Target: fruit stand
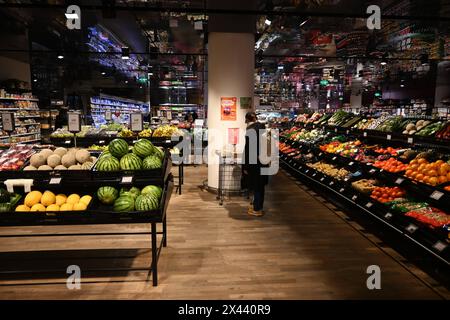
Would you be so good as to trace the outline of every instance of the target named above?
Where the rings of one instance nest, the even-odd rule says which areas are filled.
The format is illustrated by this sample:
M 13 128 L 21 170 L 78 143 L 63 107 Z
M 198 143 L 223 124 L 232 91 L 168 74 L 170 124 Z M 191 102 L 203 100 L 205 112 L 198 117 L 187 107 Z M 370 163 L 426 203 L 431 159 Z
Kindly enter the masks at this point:
M 445 134 L 449 124 L 441 120 L 432 120 L 428 122 L 409 119 L 395 120 L 397 128 L 393 131 L 386 119 L 379 121 L 375 119 L 382 127 L 367 129 L 361 124 L 367 122 L 363 117 L 348 116 L 336 125 L 336 117 L 324 114 L 322 123 L 316 121 L 297 123 L 291 128 L 280 134 L 280 164 L 294 177 L 311 186 L 320 193 L 337 199 L 353 210 L 364 213 L 403 236 L 407 240 L 417 245 L 446 265 L 450 265 L 450 214 L 449 210 L 450 198 L 450 150 L 448 138 Z M 426 129 L 427 135 L 409 134 L 413 129 L 412 122 L 419 133 Z M 354 121 L 349 127 L 344 124 Z
M 166 221 L 167 209 L 174 186 L 172 173 L 170 173 L 171 163 L 170 152 L 166 149 L 162 150 L 154 146 L 147 140 L 139 140 L 131 147 L 123 139 L 115 139 L 109 144 L 108 151 L 100 154 L 90 170 L 56 170 L 58 161 L 52 157 L 58 149 L 49 154 L 44 150 L 35 153 L 33 163 L 40 157 L 44 157 L 53 170 L 8 170 L 0 171 L 0 177 L 9 190 L 0 189 L 0 200 L 4 202 L 0 206 L 0 226 L 41 226 L 64 225 L 117 224 L 149 224 L 150 231 L 136 234 L 150 234 L 151 252 L 151 263 L 148 267 L 129 270 L 148 270 L 154 286 L 158 285 L 158 262 L 161 249 L 167 245 L 167 228 Z M 1 269 L 0 273 L 33 273 L 37 270 L 5 270 Z M 104 236 L 106 233 L 82 233 L 77 235 L 93 235 Z M 40 234 L 35 236 L 61 236 L 64 234 Z M 66 270 L 41 270 L 38 272 L 62 272 Z M 107 233 L 107 235 L 118 234 L 123 235 L 128 233 Z M 162 231 L 156 230 L 159 223 L 162 227 Z M 120 271 L 110 268 L 106 271 Z M 71 153 L 71 148 L 63 156 Z M 24 163 L 23 167 L 29 166 L 29 163 Z

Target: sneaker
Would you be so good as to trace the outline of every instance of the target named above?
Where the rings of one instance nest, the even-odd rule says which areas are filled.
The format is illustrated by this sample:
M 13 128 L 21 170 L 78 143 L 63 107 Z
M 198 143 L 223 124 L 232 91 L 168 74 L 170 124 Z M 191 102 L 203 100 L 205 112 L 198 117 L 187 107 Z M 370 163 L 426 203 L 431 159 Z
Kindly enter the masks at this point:
M 264 215 L 264 212 L 262 210 L 258 211 L 254 211 L 252 208 L 251 211 L 249 209 L 248 214 L 253 216 L 260 217 Z

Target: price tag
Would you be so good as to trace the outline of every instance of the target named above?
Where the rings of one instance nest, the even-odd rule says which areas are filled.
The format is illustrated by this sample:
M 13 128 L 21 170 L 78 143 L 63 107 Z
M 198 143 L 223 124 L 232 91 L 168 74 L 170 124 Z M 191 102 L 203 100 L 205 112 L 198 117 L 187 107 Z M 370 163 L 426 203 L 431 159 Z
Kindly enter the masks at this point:
M 409 144 L 413 144 L 414 141 L 412 137 L 411 137 L 407 139 L 407 141 Z
M 444 243 L 440 241 L 437 241 L 433 246 L 433 248 L 440 252 L 441 252 L 447 248 L 447 245 Z
M 319 157 L 323 155 L 323 153 L 321 151 L 319 154 Z
M 166 140 L 165 143 L 171 143 L 171 140 Z
M 349 163 L 349 166 L 353 166 L 354 164 L 353 160 L 352 162 Z
M 168 120 L 172 120 L 172 111 L 170 110 L 166 112 L 166 116 Z
M 444 194 L 442 192 L 438 191 L 434 191 L 430 196 L 430 198 L 434 199 L 435 200 L 440 200 L 441 198 Z
M 317 176 L 317 173 L 315 173 L 311 176 L 313 177 Z
M 108 120 L 112 120 L 112 115 L 111 111 L 106 111 L 105 114 L 105 120 L 110 121 Z
M 81 131 L 81 116 L 79 113 L 73 112 L 69 112 L 68 115 L 68 128 L 69 132 L 76 133 Z
M 305 173 L 309 173 L 310 170 L 309 169 L 305 171 Z
M 345 180 L 344 181 L 346 182 L 350 179 L 347 177 L 343 179 Z
M 401 185 L 404 181 L 404 179 L 402 178 L 397 178 L 395 182 L 396 184 Z
M 59 185 L 61 182 L 62 178 L 60 177 L 53 177 L 55 178 L 51 178 L 49 182 L 49 184 L 54 185 Z
M 367 132 L 364 132 L 363 135 L 365 137 L 367 137 Z
M 334 184 L 334 182 L 332 181 L 328 184 L 331 186 L 335 185 Z
M 2 122 L 3 130 L 9 132 L 14 131 L 15 127 L 14 113 L 9 113 L 9 112 L 7 113 L 2 113 Z
M 65 144 L 70 144 L 71 142 L 71 140 L 67 140 L 66 139 Z
M 386 213 L 384 217 L 389 220 L 390 219 L 391 219 L 393 215 L 392 214 L 388 212 L 389 213 Z
M 365 205 L 367 208 L 371 208 L 373 205 L 373 203 L 369 202 Z
M 122 179 L 121 183 L 124 184 L 131 184 L 133 180 L 133 176 L 123 176 Z
M 322 182 L 326 179 L 323 177 L 319 180 Z
M 346 134 L 348 135 L 350 131 L 348 130 L 346 130 Z
M 135 132 L 139 132 L 143 130 L 143 117 L 142 113 L 132 113 L 130 119 L 130 123 L 131 131 Z
M 412 234 L 413 233 L 416 231 L 417 231 L 418 227 L 417 226 L 413 224 L 409 224 L 406 228 L 407 231 Z
M 105 142 L 105 140 L 99 140 L 99 144 L 104 144 Z
M 334 161 L 338 158 L 336 156 L 331 159 Z
M 354 195 L 352 198 L 353 201 L 356 201 L 358 197 L 357 195 Z
M 336 127 L 335 130 L 336 134 L 338 131 L 338 129 Z
M 387 140 L 391 140 L 392 138 L 392 137 L 389 133 L 386 137 Z
M 340 193 L 344 192 L 345 190 L 346 189 L 342 188 L 340 189 Z
M 375 169 L 371 169 L 369 172 L 372 174 L 376 172 L 376 170 Z

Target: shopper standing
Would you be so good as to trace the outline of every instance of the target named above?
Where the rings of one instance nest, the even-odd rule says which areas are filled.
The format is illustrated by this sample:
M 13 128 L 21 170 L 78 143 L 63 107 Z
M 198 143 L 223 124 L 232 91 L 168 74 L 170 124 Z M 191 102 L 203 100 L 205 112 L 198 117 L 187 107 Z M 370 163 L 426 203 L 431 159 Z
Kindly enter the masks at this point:
M 264 166 L 260 161 L 260 145 L 263 140 L 263 134 L 265 131 L 265 125 L 257 121 L 257 115 L 253 112 L 248 112 L 245 117 L 245 121 L 247 125 L 245 141 L 243 171 L 243 184 L 245 184 L 249 191 L 253 193 L 252 205 L 248 208 L 248 214 L 259 217 L 264 215 L 263 209 L 264 201 L 265 187 L 268 182 L 268 176 L 262 174 L 261 170 Z M 253 141 L 252 137 L 256 137 L 258 141 Z

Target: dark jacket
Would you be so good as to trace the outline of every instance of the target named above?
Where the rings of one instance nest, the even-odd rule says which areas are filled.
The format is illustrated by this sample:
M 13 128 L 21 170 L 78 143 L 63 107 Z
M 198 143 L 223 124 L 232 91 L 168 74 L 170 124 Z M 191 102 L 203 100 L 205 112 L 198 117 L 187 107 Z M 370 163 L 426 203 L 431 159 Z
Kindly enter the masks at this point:
M 264 141 L 262 135 L 265 129 L 265 125 L 258 122 L 256 122 L 248 127 L 246 131 L 244 154 L 244 162 L 242 166 L 243 171 L 247 171 L 247 175 L 243 173 L 242 187 L 246 189 L 253 190 L 257 189 L 262 187 L 268 183 L 268 175 L 261 175 L 261 168 L 265 166 L 261 163 L 259 158 L 260 152 L 260 144 Z M 256 146 L 254 145 L 254 141 L 250 141 L 250 137 L 255 134 L 257 138 Z

